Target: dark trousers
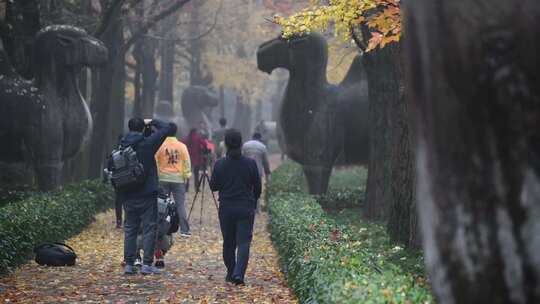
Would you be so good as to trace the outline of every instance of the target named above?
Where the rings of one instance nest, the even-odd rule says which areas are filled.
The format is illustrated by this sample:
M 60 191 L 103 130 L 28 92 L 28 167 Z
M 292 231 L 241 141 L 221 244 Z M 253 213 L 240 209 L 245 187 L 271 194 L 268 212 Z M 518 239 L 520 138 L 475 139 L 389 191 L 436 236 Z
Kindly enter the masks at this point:
M 115 206 L 116 222 L 117 226 L 122 225 L 122 215 L 123 201 L 121 197 L 118 193 L 116 193 L 115 198 Z
M 137 236 L 140 225 L 142 224 L 143 232 L 143 248 L 144 252 L 143 263 L 150 266 L 153 262 L 155 245 L 157 234 L 157 197 L 149 197 L 135 200 L 126 200 L 124 203 L 126 221 L 124 231 L 125 235 L 124 244 L 124 257 L 126 264 L 133 265 L 137 255 Z
M 254 224 L 255 212 L 253 208 L 226 208 L 219 208 L 219 218 L 221 230 L 223 237 L 223 255 L 224 263 L 227 269 L 227 276 L 230 278 L 237 278 L 244 280 L 245 273 L 248 265 L 249 256 Z

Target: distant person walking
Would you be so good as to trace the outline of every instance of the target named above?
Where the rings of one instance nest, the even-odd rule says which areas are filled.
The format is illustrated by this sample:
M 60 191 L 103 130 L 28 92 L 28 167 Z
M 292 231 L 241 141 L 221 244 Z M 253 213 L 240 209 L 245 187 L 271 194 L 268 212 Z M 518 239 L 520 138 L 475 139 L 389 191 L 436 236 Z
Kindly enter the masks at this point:
M 187 147 L 176 138 L 177 130 L 177 125 L 170 122 L 170 130 L 167 137 L 155 155 L 158 168 L 160 185 L 167 195 L 172 194 L 176 203 L 178 213 L 180 221 L 180 235 L 188 238 L 191 234 L 185 208 L 185 195 L 186 183 L 191 176 L 191 165 L 189 153 Z
M 226 157 L 220 159 L 215 163 L 210 183 L 211 191 L 219 191 L 219 218 L 223 241 L 223 257 L 227 272 L 225 280 L 236 285 L 244 285 L 244 280 L 249 258 L 250 247 L 252 238 L 256 206 L 261 194 L 261 182 L 256 163 L 253 159 L 241 155 L 242 139 L 240 132 L 233 130 L 228 130 L 225 135 L 225 143 L 227 150 Z
M 260 138 L 259 141 L 263 143 L 266 146 L 268 144 L 269 138 L 269 131 L 265 121 L 263 120 L 261 120 L 257 125 L 255 128 L 254 133 L 258 133 L 260 134 Z
M 206 150 L 207 146 L 207 142 L 199 132 L 196 128 L 190 130 L 188 137 L 184 141 L 188 148 L 189 154 L 191 161 L 192 170 L 195 182 L 195 188 L 197 192 L 199 188 L 200 171 L 204 169 L 205 164 L 207 155 L 205 155 Z
M 146 176 L 143 184 L 139 187 L 121 192 L 123 198 L 126 220 L 125 226 L 124 253 L 124 258 L 126 265 L 124 270 L 125 274 L 135 274 L 137 271 L 134 265 L 137 253 L 137 236 L 139 228 L 142 222 L 143 234 L 143 248 L 144 252 L 143 263 L 141 270 L 141 274 L 159 274 L 160 270 L 153 266 L 154 252 L 157 233 L 157 209 L 158 179 L 157 168 L 155 158 L 156 153 L 171 130 L 170 125 L 158 120 L 144 120 L 140 118 L 131 118 L 128 123 L 129 131 L 121 141 L 121 145 L 125 147 L 131 146 L 135 151 L 138 159 L 142 165 Z M 155 128 L 154 132 L 145 137 L 143 133 L 148 127 Z
M 227 120 L 224 118 L 220 118 L 219 122 L 220 128 L 215 130 L 214 131 L 212 140 L 216 146 L 216 157 L 219 158 L 223 157 L 225 152 L 224 139 L 225 133 L 227 129 Z
M 257 165 L 258 171 L 261 178 L 264 176 L 267 182 L 268 182 L 271 173 L 268 158 L 266 145 L 262 141 L 262 134 L 255 132 L 251 140 L 243 144 L 242 149 L 242 154 L 247 157 L 254 159 Z

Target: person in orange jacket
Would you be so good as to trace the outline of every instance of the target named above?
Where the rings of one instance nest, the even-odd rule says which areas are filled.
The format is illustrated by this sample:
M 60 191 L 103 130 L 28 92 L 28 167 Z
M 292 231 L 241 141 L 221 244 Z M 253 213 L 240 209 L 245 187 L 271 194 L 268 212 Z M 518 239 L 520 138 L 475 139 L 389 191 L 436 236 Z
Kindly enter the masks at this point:
M 158 171 L 160 186 L 165 192 L 168 195 L 172 194 L 177 206 L 178 213 L 180 220 L 180 235 L 184 237 L 190 237 L 191 235 L 184 202 L 185 196 L 186 182 L 191 178 L 191 164 L 190 157 L 186 145 L 181 142 L 176 138 L 177 128 L 177 124 L 171 123 L 171 129 L 167 137 L 155 155 Z

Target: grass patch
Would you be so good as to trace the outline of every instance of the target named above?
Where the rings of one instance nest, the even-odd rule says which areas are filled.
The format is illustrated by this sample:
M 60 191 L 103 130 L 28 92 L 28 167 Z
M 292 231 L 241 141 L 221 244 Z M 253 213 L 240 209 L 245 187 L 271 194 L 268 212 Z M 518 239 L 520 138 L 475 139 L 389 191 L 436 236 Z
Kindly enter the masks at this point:
M 64 190 L 47 193 L 39 193 L 23 198 L 17 202 L 8 204 L 0 208 L 0 273 L 5 273 L 10 271 L 15 267 L 28 260 L 32 255 L 33 247 L 41 243 L 62 241 L 76 234 L 93 221 L 95 214 L 114 205 L 113 193 L 110 187 L 98 181 L 87 181 L 79 184 L 68 186 Z
M 422 256 L 418 253 L 408 251 L 390 242 L 383 226 L 363 220 L 361 216 L 361 203 L 367 176 L 365 170 L 357 168 L 335 171 L 331 182 L 329 194 L 321 197 L 310 196 L 305 191 L 305 182 L 299 166 L 287 163 L 273 173 L 271 182 L 268 186 L 268 208 L 270 215 L 270 229 L 273 241 L 280 254 L 281 264 L 287 276 L 289 284 L 303 303 L 421 303 L 432 302 L 431 291 L 424 277 Z M 344 201 L 351 200 L 355 201 L 343 208 L 331 203 L 340 192 Z

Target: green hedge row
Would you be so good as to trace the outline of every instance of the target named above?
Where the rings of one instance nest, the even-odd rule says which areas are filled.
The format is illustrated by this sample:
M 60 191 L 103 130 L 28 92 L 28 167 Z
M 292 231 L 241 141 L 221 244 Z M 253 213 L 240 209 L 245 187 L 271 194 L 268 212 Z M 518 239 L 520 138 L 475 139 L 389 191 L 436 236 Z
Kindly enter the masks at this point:
M 288 282 L 302 303 L 432 303 L 431 293 L 422 273 L 422 261 L 414 258 L 402 248 L 391 243 L 382 226 L 363 221 L 360 216 L 354 218 L 354 225 L 346 224 L 325 212 L 316 198 L 300 191 L 298 186 L 301 182 L 292 180 L 295 169 L 288 164 L 274 172 L 269 189 L 267 206 L 270 216 L 270 229 L 273 242 L 279 252 L 282 267 L 287 276 Z M 360 209 L 347 209 L 355 213 Z M 289 183 L 283 182 L 290 178 Z
M 0 188 L 0 207 L 2 207 L 9 204 L 14 203 L 29 197 L 36 194 L 38 193 L 36 191 L 28 190 L 20 190 L 6 189 Z
M 85 227 L 92 222 L 96 213 L 114 206 L 113 194 L 110 187 L 98 181 L 87 181 L 79 184 L 68 186 L 61 191 L 36 194 L 0 208 L 0 273 L 8 272 L 18 265 L 28 260 L 32 256 L 33 246 L 45 242 L 62 241 L 78 233 Z

